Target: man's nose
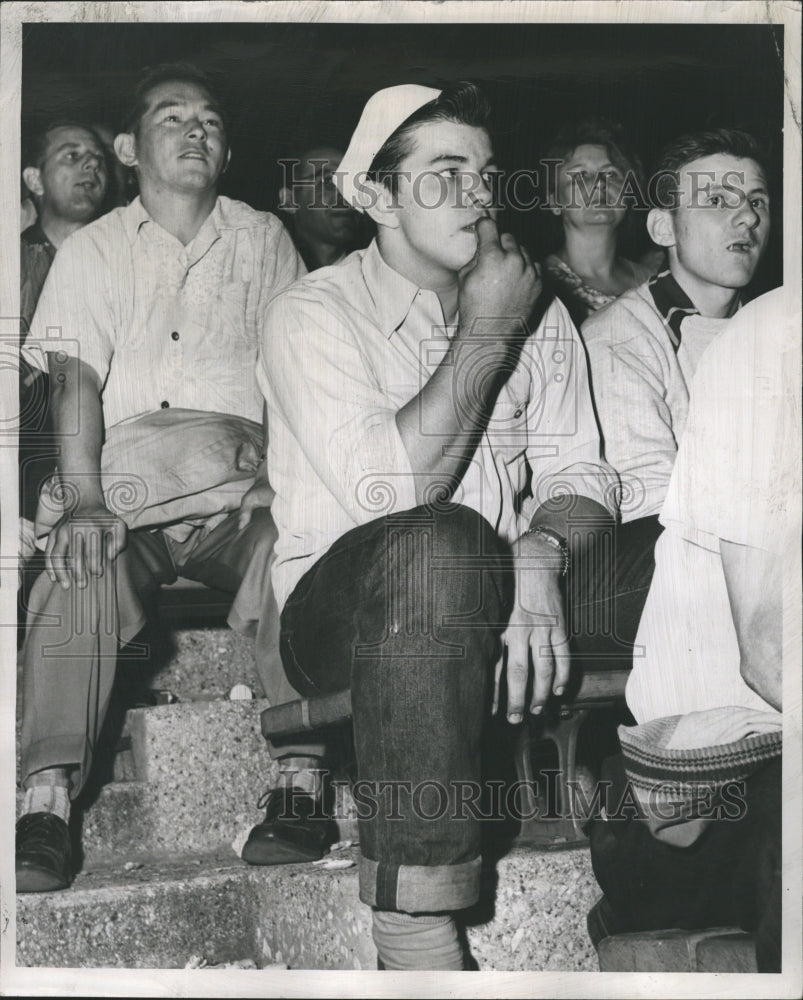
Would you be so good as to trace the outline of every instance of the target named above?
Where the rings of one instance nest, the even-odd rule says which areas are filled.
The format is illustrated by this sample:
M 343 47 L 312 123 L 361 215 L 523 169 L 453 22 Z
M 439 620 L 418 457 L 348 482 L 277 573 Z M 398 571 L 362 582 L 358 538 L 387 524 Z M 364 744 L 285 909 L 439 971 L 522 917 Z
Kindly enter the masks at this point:
M 93 172 L 97 172 L 105 161 L 105 156 L 101 153 L 91 151 L 86 154 L 82 165 L 84 170 L 90 170 Z
M 476 175 L 476 183 L 472 188 L 472 193 L 479 204 L 485 208 L 489 208 L 493 206 L 495 199 L 495 193 L 489 181 L 481 175 Z
M 761 218 L 757 210 L 753 205 L 748 197 L 743 196 L 737 210 L 734 221 L 736 225 L 745 224 L 750 230 L 754 229 L 759 225 Z
M 200 119 L 194 118 L 188 121 L 187 135 L 190 136 L 202 138 L 206 138 L 207 134 L 205 129 Z

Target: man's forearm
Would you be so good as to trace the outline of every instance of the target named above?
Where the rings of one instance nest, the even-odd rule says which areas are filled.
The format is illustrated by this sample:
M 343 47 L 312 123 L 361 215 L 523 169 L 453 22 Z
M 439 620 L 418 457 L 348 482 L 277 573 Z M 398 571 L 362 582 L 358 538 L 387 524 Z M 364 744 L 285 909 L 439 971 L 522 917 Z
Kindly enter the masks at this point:
M 102 491 L 100 468 L 103 433 L 103 416 L 97 375 L 87 366 L 73 357 L 60 363 L 54 355 L 49 355 L 51 392 L 50 405 L 54 428 L 60 443 L 59 475 L 63 484 L 75 491 L 79 507 L 105 504 Z
M 500 363 L 504 354 L 504 346 L 489 340 L 476 344 L 469 343 L 459 331 L 441 363 L 427 383 L 396 415 L 396 423 L 416 478 L 416 497 L 420 503 L 431 482 L 448 483 L 449 494 L 456 488 L 477 448 L 504 380 L 505 366 Z
M 745 683 L 762 698 L 780 712 L 782 706 L 782 562 L 775 554 L 746 545 L 741 545 L 720 539 L 720 552 L 729 600 L 740 653 L 740 670 Z

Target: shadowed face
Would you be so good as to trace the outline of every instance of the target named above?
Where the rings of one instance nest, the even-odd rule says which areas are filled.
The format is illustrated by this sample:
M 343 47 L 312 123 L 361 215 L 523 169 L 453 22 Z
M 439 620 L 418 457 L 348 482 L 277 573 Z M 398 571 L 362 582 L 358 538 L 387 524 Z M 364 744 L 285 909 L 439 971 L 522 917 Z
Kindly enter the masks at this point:
M 106 155 L 96 136 L 91 132 L 78 126 L 64 126 L 55 128 L 48 133 L 46 150 L 38 172 L 38 190 L 33 190 L 46 206 L 49 213 L 60 218 L 75 222 L 87 222 L 92 220 L 100 208 L 107 186 L 107 170 Z M 37 186 L 34 175 L 32 189 Z
M 596 144 L 581 144 L 572 151 L 563 163 L 558 165 L 557 174 L 555 213 L 562 216 L 563 224 L 578 227 L 603 225 L 617 227 L 623 221 L 627 210 L 621 202 L 621 195 L 625 179 L 625 173 L 621 166 L 614 163 L 605 146 Z
M 318 242 L 333 246 L 349 247 L 357 236 L 359 224 L 359 214 L 344 201 L 333 182 L 332 176 L 344 155 L 341 151 L 328 147 L 322 147 L 305 152 L 295 167 L 292 194 L 294 226 L 298 235 L 311 242 Z

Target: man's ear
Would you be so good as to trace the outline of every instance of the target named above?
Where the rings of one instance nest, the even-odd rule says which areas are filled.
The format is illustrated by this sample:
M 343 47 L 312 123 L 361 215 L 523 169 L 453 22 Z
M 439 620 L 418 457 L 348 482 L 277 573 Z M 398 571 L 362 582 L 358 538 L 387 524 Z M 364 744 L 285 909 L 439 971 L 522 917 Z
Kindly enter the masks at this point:
M 223 166 L 221 173 L 225 173 L 228 168 L 230 164 L 231 158 L 231 148 L 227 146 L 226 158 L 225 163 Z
M 138 164 L 136 152 L 136 141 L 135 136 L 131 133 L 120 133 L 115 137 L 113 146 L 117 158 L 127 167 L 132 168 Z
M 666 248 L 675 246 L 676 242 L 673 213 L 667 209 L 654 208 L 648 213 L 647 222 L 647 230 L 653 242 Z
M 287 187 L 282 187 L 279 192 L 278 209 L 288 214 L 293 214 L 298 211 L 298 205 L 293 200 L 292 190 Z
M 22 173 L 22 177 L 25 184 L 29 191 L 36 196 L 41 198 L 44 194 L 44 190 L 41 178 L 41 173 L 39 169 L 35 167 L 29 166 L 24 169 Z
M 400 208 L 395 195 L 385 184 L 365 179 L 360 186 L 365 198 L 365 212 L 377 225 L 396 230 L 400 225 L 399 214 Z

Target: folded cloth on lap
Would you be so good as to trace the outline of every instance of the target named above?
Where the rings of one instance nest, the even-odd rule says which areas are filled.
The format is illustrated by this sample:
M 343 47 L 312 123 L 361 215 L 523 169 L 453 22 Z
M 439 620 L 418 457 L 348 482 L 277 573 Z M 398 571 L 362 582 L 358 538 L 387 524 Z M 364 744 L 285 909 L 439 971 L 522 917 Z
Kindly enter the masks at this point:
M 259 424 L 238 416 L 185 409 L 166 409 L 145 414 L 114 426 L 108 431 L 101 455 L 102 486 L 107 507 L 131 528 L 162 527 L 178 541 L 185 541 L 200 524 L 210 530 L 230 512 L 239 508 L 243 496 L 253 484 L 263 447 L 263 429 Z M 47 534 L 75 499 L 61 484 L 57 473 L 42 487 L 36 518 L 36 543 L 42 548 Z

